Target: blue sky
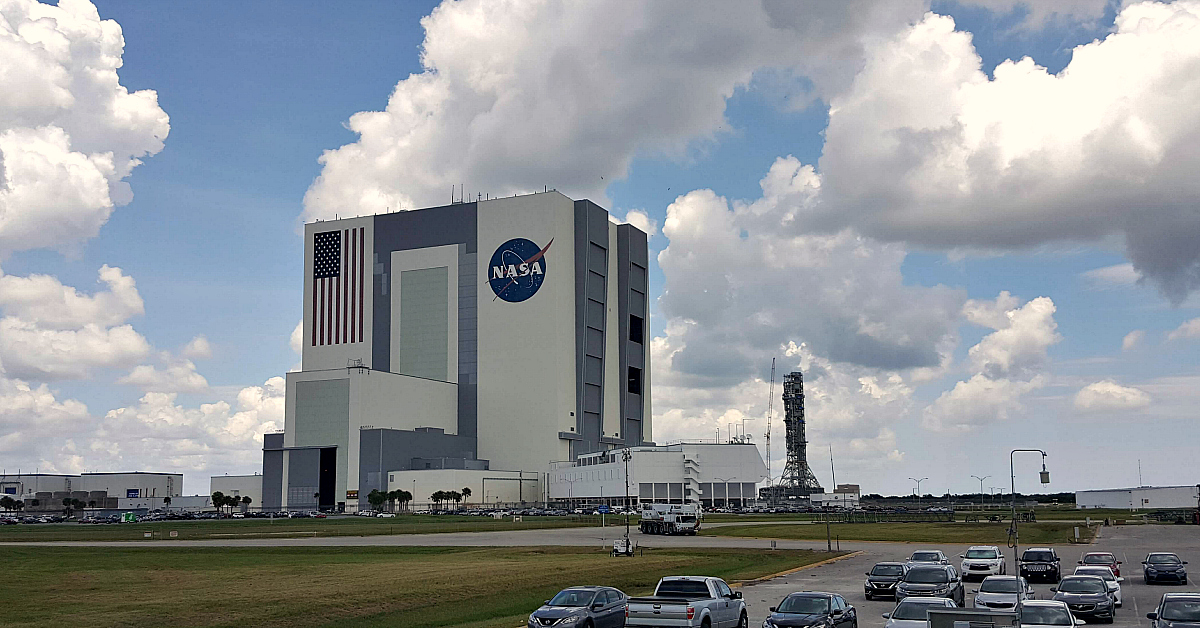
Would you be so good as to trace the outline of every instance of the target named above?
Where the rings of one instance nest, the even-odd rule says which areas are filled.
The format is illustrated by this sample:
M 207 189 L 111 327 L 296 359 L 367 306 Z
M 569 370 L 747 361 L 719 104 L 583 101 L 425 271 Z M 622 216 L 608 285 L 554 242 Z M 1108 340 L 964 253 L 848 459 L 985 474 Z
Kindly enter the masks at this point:
M 1157 274 L 1137 283 L 1099 280 L 1084 273 L 1131 262 L 1124 236 L 1137 228 L 1118 226 L 1102 237 L 1086 232 L 985 246 L 988 221 L 954 247 L 937 244 L 860 210 L 843 183 L 856 177 L 886 189 L 879 171 L 850 172 L 837 161 L 847 150 L 831 117 L 862 115 L 854 100 L 872 93 L 860 68 L 900 58 L 904 34 L 932 24 L 918 2 L 909 13 L 865 25 L 845 23 L 847 41 L 864 42 L 851 54 L 815 36 L 810 48 L 730 49 L 729 60 L 695 60 L 704 78 L 689 83 L 689 102 L 724 93 L 715 111 L 654 92 L 654 80 L 668 84 L 688 63 L 625 67 L 617 10 L 601 25 L 611 50 L 596 53 L 623 80 L 645 70 L 645 81 L 614 85 L 635 104 L 619 115 L 593 103 L 598 118 L 679 110 L 680 129 L 633 129 L 599 150 L 609 152 L 571 171 L 532 163 L 521 181 L 489 168 L 475 144 L 463 146 L 461 177 L 469 190 L 506 194 L 543 183 L 576 197 L 591 196 L 619 217 L 653 224 L 652 258 L 670 247 L 666 266 L 653 262 L 651 289 L 656 298 L 650 330 L 678 358 L 656 365 L 655 413 L 663 439 L 706 437 L 738 416 L 764 416 L 769 358 L 831 373 L 813 382 L 815 444 L 845 452 L 845 473 L 873 491 L 904 492 L 909 474 L 932 475 L 955 491 L 971 490 L 969 473 L 999 473 L 1005 448 L 1045 442 L 1061 451 L 1063 489 L 1129 484 L 1140 456 L 1148 482 L 1193 482 L 1195 478 L 1158 458 L 1163 447 L 1174 456 L 1200 453 L 1187 383 L 1198 380 L 1195 340 L 1167 335 L 1198 315 L 1194 296 L 1175 306 L 1156 287 Z M 572 100 L 572 83 L 528 59 L 556 58 L 593 16 L 522 15 L 525 39 L 513 38 L 503 15 L 484 16 L 485 27 L 463 25 L 472 3 L 450 4 L 423 25 L 438 3 L 343 3 L 161 4 L 98 1 L 99 18 L 119 23 L 125 41 L 118 81 L 130 91 L 153 90 L 171 128 L 161 153 L 145 155 L 127 178 L 134 200 L 115 209 L 95 237 L 81 237 L 76 254 L 10 245 L 1 262 L 5 276 L 49 275 L 83 293 L 97 292 L 96 270 L 107 263 L 133 278 L 145 307 L 127 321 L 154 348 L 139 359 L 101 363 L 83 376 L 39 378 L 18 372 L 16 358 L 0 354 L 12 380 L 48 386 L 56 400 L 76 399 L 88 408 L 68 429 L 72 451 L 30 427 L 21 451 L 2 454 L 16 464 L 103 470 L 143 465 L 186 469 L 193 489 L 208 473 L 253 471 L 257 456 L 252 435 L 188 419 L 187 452 L 170 455 L 171 445 L 122 445 L 115 424 L 92 433 L 112 409 L 155 408 L 182 416 L 222 399 L 253 415 L 259 430 L 281 427 L 271 409 L 239 405 L 243 391 L 281 375 L 300 361 L 288 340 L 300 316 L 302 220 L 335 212 L 336 205 L 304 198 L 323 174 L 325 198 L 352 193 L 357 179 L 389 181 L 395 198 L 433 205 L 434 193 L 404 183 L 409 169 L 450 164 L 463 120 L 511 115 L 514 135 L 529 121 L 519 108 L 470 114 L 471 68 L 504 67 L 509 90 Z M 944 353 L 943 363 L 882 370 L 868 357 L 840 357 L 821 348 L 825 335 L 853 318 L 853 303 L 779 300 L 799 318 L 751 336 L 739 323 L 748 312 L 729 308 L 700 336 L 671 326 L 710 315 L 709 306 L 682 290 L 696 269 L 678 257 L 690 243 L 668 232 L 671 216 L 682 226 L 690 216 L 719 216 L 695 191 L 708 190 L 734 204 L 796 203 L 795 196 L 765 199 L 760 180 L 787 155 L 815 168 L 828 216 L 799 229 L 811 250 L 823 250 L 840 229 L 867 236 L 886 276 L 890 251 L 899 251 L 898 280 L 880 287 L 913 304 L 865 316 L 863 325 L 887 329 L 888 342 Z M 957 32 L 968 32 L 988 81 L 999 64 L 1028 56 L 1055 76 L 1071 64 L 1075 47 L 1106 40 L 1122 7 L 1100 1 L 1060 15 L 1048 3 L 933 2 L 932 12 L 953 17 Z M 369 171 L 352 161 L 322 165 L 317 158 L 378 132 L 349 122 L 358 111 L 386 111 L 402 130 L 409 122 L 387 105 L 394 88 L 403 103 L 420 77 L 444 83 L 446 96 L 429 115 L 435 127 L 405 160 Z M 959 310 L 971 302 L 993 301 L 1004 291 L 1016 298 L 1000 311 L 1022 309 L 1037 297 L 1049 297 L 1056 309 L 994 360 L 983 356 L 996 329 L 974 324 Z M 204 336 L 212 348 L 191 358 L 206 386 L 116 384 L 137 363 L 177 363 L 195 336 Z M 953 411 L 976 417 L 953 425 L 944 394 L 976 376 L 1015 392 L 998 402 L 965 397 Z M 718 372 L 700 354 L 732 342 L 751 367 Z M 554 130 L 573 153 L 583 153 L 588 121 L 575 119 Z M 769 246 L 773 235 L 748 214 L 737 217 L 742 240 Z M 665 26 L 680 45 L 722 26 L 698 19 L 698 25 Z M 1121 386 L 1091 405 L 1076 397 L 1089 385 L 1110 380 Z M 1122 462 L 1096 474 L 1081 471 L 1096 450 Z M 1120 222 L 1125 202 L 1095 209 L 1096 220 Z M 864 378 L 891 382 L 888 395 L 867 399 Z M 992 200 L 968 198 L 945 201 L 968 214 Z M 734 286 L 754 283 L 750 268 L 727 273 Z M 1051 220 L 1029 219 L 1028 233 L 1061 228 Z M 875 273 L 869 265 L 839 278 L 852 284 Z M 1121 342 L 1133 330 L 1144 330 L 1141 342 L 1124 351 Z M 987 463 L 970 453 L 975 443 L 990 443 Z M 910 91 L 939 98 L 936 86 L 912 85 Z M 422 63 L 428 27 L 439 36 Z M 1157 200 L 1151 183 L 1129 192 Z M 152 403 L 142 397 L 157 392 L 178 396 Z M 1103 437 L 1100 443 L 1080 443 L 1080 432 Z M 1163 431 L 1189 436 L 1162 445 Z M 604 93 L 599 71 L 587 86 Z M 786 356 L 789 341 L 810 347 Z M 900 129 L 912 123 L 875 114 Z M 153 432 L 167 444 L 177 440 L 167 432 Z M 1200 201 L 1185 188 L 1181 203 Z M 1061 211 L 1051 198 L 1045 216 Z M 1064 200 L 1062 214 L 1080 211 Z M 961 237 L 947 230 L 938 243 Z

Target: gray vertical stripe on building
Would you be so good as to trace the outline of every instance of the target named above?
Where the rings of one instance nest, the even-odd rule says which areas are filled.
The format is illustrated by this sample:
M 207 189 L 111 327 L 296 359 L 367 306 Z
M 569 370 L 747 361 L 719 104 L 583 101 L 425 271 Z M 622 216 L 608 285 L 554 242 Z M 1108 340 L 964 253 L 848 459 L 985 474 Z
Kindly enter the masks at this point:
M 607 211 L 587 199 L 574 202 L 576 357 L 576 432 L 582 439 L 571 441 L 572 456 L 600 450 L 604 432 L 618 431 L 620 426 L 605 426 L 603 422 L 605 337 L 608 332 L 606 322 L 609 244 L 609 223 Z

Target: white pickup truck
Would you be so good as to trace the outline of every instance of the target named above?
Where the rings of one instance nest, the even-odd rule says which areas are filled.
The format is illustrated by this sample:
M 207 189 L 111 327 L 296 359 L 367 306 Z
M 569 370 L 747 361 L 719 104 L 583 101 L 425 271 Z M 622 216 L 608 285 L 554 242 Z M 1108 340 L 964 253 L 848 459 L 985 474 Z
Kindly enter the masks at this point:
M 748 619 L 746 605 L 740 592 L 733 592 L 727 584 L 719 578 L 700 576 L 673 576 L 660 579 L 653 596 L 628 598 L 626 609 L 626 628 L 748 628 Z

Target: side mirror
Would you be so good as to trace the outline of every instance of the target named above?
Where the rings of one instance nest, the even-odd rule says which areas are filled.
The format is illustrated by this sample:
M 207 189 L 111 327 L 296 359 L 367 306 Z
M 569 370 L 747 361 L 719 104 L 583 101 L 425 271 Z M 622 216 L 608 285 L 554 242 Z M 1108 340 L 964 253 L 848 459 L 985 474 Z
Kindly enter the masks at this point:
M 1083 561 L 1077 561 L 1078 566 L 1079 565 L 1083 565 L 1084 564 Z
M 1115 564 L 1123 564 L 1123 561 L 1119 560 L 1115 562 L 1117 563 Z
M 1188 561 L 1182 561 L 1182 564 L 1186 564 L 1184 565 L 1188 564 Z
M 842 615 L 843 611 L 839 609 L 836 609 L 832 611 L 831 615 L 834 617 L 838 617 Z
M 974 589 L 969 592 L 972 594 L 977 594 L 978 592 L 978 590 Z
M 744 595 L 740 592 L 733 592 L 733 598 L 736 599 L 742 599 Z
M 870 572 L 864 572 L 864 575 L 869 576 L 871 575 Z
M 1080 618 L 1074 618 L 1074 621 L 1075 625 L 1082 625 L 1086 624 L 1085 620 L 1084 620 Z
M 777 611 L 777 607 L 771 606 L 773 607 L 769 607 L 769 612 L 774 613 Z
M 1124 581 L 1124 578 L 1122 577 L 1117 577 L 1116 580 L 1119 583 Z
M 543 603 L 543 605 L 548 605 L 550 604 L 550 600 L 544 600 Z
M 960 553 L 959 558 L 965 558 L 965 554 L 961 554 Z
M 1157 612 L 1151 612 L 1146 614 L 1147 619 L 1156 620 L 1158 616 Z
M 882 616 L 885 619 L 890 619 L 891 613 L 883 613 Z
M 593 610 L 597 610 L 602 609 L 604 605 L 601 603 L 595 603 L 591 605 L 591 609 Z
M 1052 592 L 1057 592 L 1057 588 L 1055 587 L 1051 587 L 1050 590 Z

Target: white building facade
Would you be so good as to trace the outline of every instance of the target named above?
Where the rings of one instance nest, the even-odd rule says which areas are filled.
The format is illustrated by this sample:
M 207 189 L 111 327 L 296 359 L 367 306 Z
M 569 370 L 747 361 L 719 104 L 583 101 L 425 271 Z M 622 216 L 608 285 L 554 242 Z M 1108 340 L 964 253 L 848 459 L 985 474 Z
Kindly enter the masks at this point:
M 756 484 L 766 479 L 766 467 L 755 445 L 746 443 L 682 443 L 670 445 L 631 447 L 628 464 L 623 460 L 622 449 L 582 455 L 575 460 L 552 463 L 548 474 L 549 500 L 556 503 L 621 506 L 625 503 L 696 503 L 708 508 L 746 506 L 756 501 Z
M 1200 485 L 1183 485 L 1179 486 L 1122 488 L 1114 489 L 1076 491 L 1076 507 L 1080 509 L 1099 508 L 1124 509 L 1170 509 L 1197 508 L 1200 504 Z

